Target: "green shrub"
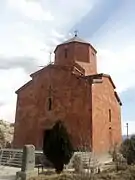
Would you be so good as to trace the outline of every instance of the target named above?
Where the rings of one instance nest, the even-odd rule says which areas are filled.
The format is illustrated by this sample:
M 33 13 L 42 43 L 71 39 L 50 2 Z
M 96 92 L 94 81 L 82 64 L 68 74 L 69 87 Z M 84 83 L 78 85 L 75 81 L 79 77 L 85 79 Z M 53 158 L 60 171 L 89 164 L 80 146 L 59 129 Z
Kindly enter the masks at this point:
M 5 138 L 4 133 L 0 128 L 0 147 L 4 147 L 5 143 Z
M 53 126 L 53 128 L 49 130 L 46 130 L 44 135 L 43 150 L 44 154 L 47 158 L 54 166 L 54 169 L 55 167 L 57 173 L 61 173 L 64 167 L 64 165 L 68 164 L 73 154 L 73 147 L 71 142 L 70 139 L 69 135 L 66 129 L 62 123 L 63 122 L 59 121 Z
M 135 164 L 135 135 L 134 135 L 129 139 L 127 139 L 122 143 L 120 151 L 125 159 L 127 160 L 127 164 L 132 165 L 130 164 Z

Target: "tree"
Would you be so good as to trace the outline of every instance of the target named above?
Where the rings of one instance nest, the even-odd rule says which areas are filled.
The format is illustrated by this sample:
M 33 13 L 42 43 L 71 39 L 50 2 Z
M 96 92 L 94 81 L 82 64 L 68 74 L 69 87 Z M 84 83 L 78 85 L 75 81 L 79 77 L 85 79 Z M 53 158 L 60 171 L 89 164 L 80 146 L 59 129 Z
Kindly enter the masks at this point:
M 54 166 L 54 169 L 55 167 L 57 173 L 61 173 L 64 167 L 64 165 L 68 164 L 73 154 L 73 148 L 72 144 L 70 140 L 70 137 L 66 129 L 61 121 L 58 121 L 53 127 L 52 129 L 48 130 L 45 131 L 44 137 L 43 148 L 43 152 L 44 154 L 47 158 Z
M 124 141 L 121 146 L 121 150 L 120 150 L 123 156 L 127 161 L 127 164 L 132 165 L 130 164 L 135 164 L 135 135 L 133 135 L 133 137 L 132 135 L 130 139 L 128 139 L 124 140 Z
M 4 147 L 5 143 L 5 138 L 4 133 L 0 128 L 0 147 Z

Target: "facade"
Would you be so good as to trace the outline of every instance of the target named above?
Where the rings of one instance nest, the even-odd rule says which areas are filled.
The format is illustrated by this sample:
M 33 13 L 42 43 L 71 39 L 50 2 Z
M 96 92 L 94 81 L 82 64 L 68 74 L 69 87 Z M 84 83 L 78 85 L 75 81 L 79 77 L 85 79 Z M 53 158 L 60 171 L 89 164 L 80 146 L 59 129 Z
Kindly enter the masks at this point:
M 113 147 L 115 143 L 120 143 L 122 139 L 121 132 L 121 102 L 116 91 L 115 90 L 116 88 L 110 76 L 105 74 L 97 74 L 97 63 L 96 54 L 97 52 L 93 46 L 89 43 L 84 41 L 75 35 L 73 38 L 57 46 L 54 52 L 55 54 L 55 59 L 53 64 L 50 64 L 42 69 L 30 75 L 32 79 L 22 87 L 16 91 L 17 95 L 16 115 L 15 122 L 14 140 L 13 144 L 15 148 L 22 148 L 24 144 L 34 144 L 37 149 L 42 149 L 42 144 L 44 131 L 52 127 L 56 121 L 61 120 L 65 125 L 70 135 L 75 148 L 76 149 L 84 147 L 96 153 L 104 153 L 109 151 Z

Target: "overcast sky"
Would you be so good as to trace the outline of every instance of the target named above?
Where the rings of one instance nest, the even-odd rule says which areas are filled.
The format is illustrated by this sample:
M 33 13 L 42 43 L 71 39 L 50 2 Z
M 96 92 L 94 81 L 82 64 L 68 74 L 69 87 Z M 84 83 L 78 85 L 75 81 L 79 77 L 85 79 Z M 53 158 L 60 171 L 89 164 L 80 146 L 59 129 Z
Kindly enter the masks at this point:
M 99 72 L 109 73 L 114 81 L 123 103 L 122 112 L 122 125 L 123 133 L 126 132 L 125 122 L 129 123 L 129 133 L 135 133 L 135 74 L 135 20 L 134 22 L 135 14 L 134 8 L 135 6 L 135 0 L 78 0 L 22 0 L 0 0 L 0 78 L 0 118 L 12 122 L 14 122 L 16 103 L 16 98 L 15 91 L 26 82 L 30 79 L 29 74 L 39 69 L 41 65 L 46 65 L 49 61 L 49 52 L 54 50 L 55 46 L 73 35 L 74 30 L 77 29 L 80 37 L 90 42 L 94 45 L 98 52 L 98 68 Z

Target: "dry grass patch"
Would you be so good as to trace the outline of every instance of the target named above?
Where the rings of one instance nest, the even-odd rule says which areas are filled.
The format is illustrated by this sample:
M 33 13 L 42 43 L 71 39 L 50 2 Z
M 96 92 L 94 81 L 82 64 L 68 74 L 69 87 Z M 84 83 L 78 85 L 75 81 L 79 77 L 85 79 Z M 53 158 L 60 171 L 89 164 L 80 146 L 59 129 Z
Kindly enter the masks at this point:
M 39 177 L 32 178 L 29 180 L 135 180 L 135 166 L 127 166 L 129 167 L 125 170 L 116 171 L 114 167 L 111 168 L 107 170 L 100 173 L 101 174 L 96 174 L 92 176 L 90 176 L 84 173 L 85 174 L 79 174 L 67 173 L 63 172 L 63 173 L 59 175 L 55 174 L 47 175 L 43 174 L 38 176 Z

